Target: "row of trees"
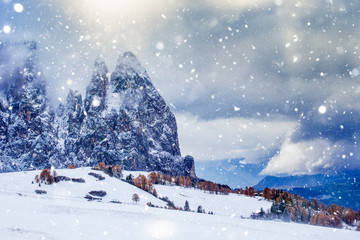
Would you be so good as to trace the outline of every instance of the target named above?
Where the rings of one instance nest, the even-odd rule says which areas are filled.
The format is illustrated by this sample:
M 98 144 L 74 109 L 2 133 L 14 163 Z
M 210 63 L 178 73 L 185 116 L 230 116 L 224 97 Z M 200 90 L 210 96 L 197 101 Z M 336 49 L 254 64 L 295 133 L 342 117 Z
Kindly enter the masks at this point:
M 110 165 L 106 165 L 104 162 L 100 162 L 92 168 L 94 170 L 98 170 L 102 171 L 112 177 L 114 177 L 120 179 L 121 179 L 123 175 L 122 176 L 123 167 L 119 165 L 113 165 L 115 166 Z M 72 165 L 71 163 L 69 166 Z
M 148 180 L 146 176 L 140 174 L 139 176 L 135 178 L 134 183 L 135 186 L 139 188 L 152 194 L 157 197 L 157 192 L 153 185 L 151 181 Z
M 181 186 L 187 188 L 193 187 L 210 193 L 221 194 L 228 194 L 234 192 L 228 186 L 219 184 L 209 181 L 202 180 L 195 182 L 192 181 L 189 176 L 181 176 L 171 177 L 170 175 L 166 175 L 156 172 L 151 172 L 149 175 L 149 181 L 153 184 L 172 185 Z
M 158 172 L 152 172 L 149 174 L 149 178 L 151 182 L 151 183 L 156 184 L 167 185 L 165 184 L 172 185 L 187 187 L 192 187 L 193 185 L 193 183 L 188 175 L 187 177 L 181 176 L 173 177 L 167 174 L 162 174 Z
M 162 174 L 158 172 L 151 172 L 147 177 L 142 174 L 138 175 L 135 179 L 130 173 L 127 177 L 126 175 L 125 181 L 136 186 L 137 187 L 152 194 L 157 198 L 157 192 L 153 185 L 155 184 L 170 185 L 186 187 L 186 188 L 193 187 L 212 193 L 217 193 L 215 194 L 221 193 L 226 194 L 232 191 L 230 188 L 208 181 L 201 181 L 196 183 L 192 182 L 190 178 L 182 176 L 172 177 L 168 175 Z M 167 202 L 169 209 L 174 209 L 178 210 L 191 211 L 189 205 L 188 201 L 185 202 L 184 208 L 180 207 L 176 207 L 173 202 L 171 202 L 167 197 L 163 197 L 159 198 Z M 197 212 L 206 213 L 202 206 L 198 206 Z M 150 202 L 147 206 L 153 206 Z M 213 214 L 211 211 L 209 214 Z
M 296 222 L 308 223 L 314 225 L 341 228 L 343 222 L 349 225 L 353 225 L 355 220 L 360 221 L 360 209 L 358 212 L 354 212 L 352 208 L 346 209 L 345 207 L 334 204 L 326 206 L 321 202 L 320 205 L 317 199 L 309 200 L 303 198 L 303 197 L 289 193 L 285 191 L 265 188 L 262 193 L 262 195 L 265 199 L 274 201 L 271 208 L 270 213 L 285 220 L 290 220 Z
M 226 195 L 233 192 L 230 188 L 230 187 L 211 182 L 212 181 L 201 181 L 197 183 L 196 184 L 196 188 L 206 191 L 210 192 L 208 193 L 218 194 L 222 194 Z
M 244 195 L 253 197 L 258 196 L 261 194 L 252 187 L 247 187 L 246 185 L 245 189 L 239 188 L 241 189 L 236 189 L 235 192 L 236 193 Z
M 41 183 L 48 184 L 50 185 L 54 183 L 57 176 L 57 175 L 56 171 L 51 171 L 51 169 L 43 169 L 40 174 L 40 176 L 38 175 L 35 176 L 34 180 L 35 182 L 40 184 Z

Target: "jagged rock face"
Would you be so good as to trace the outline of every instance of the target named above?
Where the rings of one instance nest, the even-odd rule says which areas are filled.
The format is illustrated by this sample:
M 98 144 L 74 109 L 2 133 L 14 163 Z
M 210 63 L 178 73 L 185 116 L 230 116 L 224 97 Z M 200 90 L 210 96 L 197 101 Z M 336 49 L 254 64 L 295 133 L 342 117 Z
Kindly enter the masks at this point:
M 57 130 L 58 146 L 57 144 L 58 153 L 57 158 L 58 160 L 56 164 L 57 167 L 65 167 L 72 163 L 81 166 L 83 163 L 83 161 L 78 159 L 79 151 L 80 151 L 79 140 L 81 136 L 80 131 L 85 117 L 82 99 L 81 95 L 78 91 L 74 91 L 70 90 L 66 99 L 65 105 L 60 105 L 57 110 L 56 113 L 55 127 Z
M 124 53 L 119 58 L 115 72 L 111 76 L 111 80 L 108 92 L 106 115 L 107 120 L 111 125 L 120 146 L 125 154 L 124 165 L 130 169 L 153 170 L 159 170 L 172 172 L 176 168 L 180 167 L 179 172 L 184 170 L 178 142 L 176 119 L 165 102 L 151 82 L 148 75 L 135 56 L 131 53 Z
M 115 71 L 111 74 L 111 78 L 109 82 L 109 74 L 105 63 L 100 60 L 95 61 L 95 68 L 92 79 L 86 93 L 84 104 L 86 116 L 82 124 L 80 138 L 78 142 L 79 150 L 76 158 L 84 164 L 92 165 L 101 161 L 111 164 L 122 164 L 126 169 L 137 170 L 156 170 L 172 174 L 184 174 L 183 160 L 181 156 L 178 141 L 176 121 L 168 106 L 152 84 L 148 75 L 135 56 L 131 53 L 125 53 L 120 56 Z
M 195 172 L 195 167 L 194 158 L 191 156 L 187 155 L 184 159 L 184 163 L 185 171 L 186 175 L 188 175 L 192 178 L 195 179 L 197 178 Z
M 126 52 L 119 57 L 115 71 L 110 75 L 104 62 L 98 58 L 95 63 L 93 76 L 85 94 L 84 102 L 80 93 L 76 91 L 70 91 L 65 104 L 61 104 L 58 108 L 55 115 L 49 106 L 46 96 L 45 85 L 40 76 L 36 63 L 36 43 L 28 42 L 19 45 L 26 50 L 25 60 L 10 73 L 6 73 L 2 78 L 7 80 L 1 82 L 0 100 L 0 171 L 13 171 L 54 166 L 58 168 L 65 167 L 72 163 L 78 166 L 91 166 L 100 162 L 114 165 L 121 164 L 127 169 L 134 170 L 159 171 L 173 175 L 189 175 L 196 178 L 193 161 L 187 159 L 185 164 L 180 152 L 178 140 L 176 120 L 173 114 L 151 82 L 148 75 L 133 53 Z M 2 47 L 0 43 L 0 61 L 13 62 L 2 55 Z
M 82 159 L 85 164 L 93 165 L 101 161 L 111 163 L 111 159 L 115 159 L 114 152 L 114 148 L 109 146 L 109 142 L 112 138 L 112 134 L 105 121 L 104 116 L 104 112 L 106 105 L 107 89 L 109 80 L 108 77 L 108 70 L 105 63 L 100 59 L 96 59 L 92 79 L 87 89 L 84 103 L 86 116 L 81 131 L 81 138 L 79 139 L 80 151 L 80 155 L 79 159 Z
M 88 87 L 86 92 L 86 96 L 84 101 L 84 105 L 86 113 L 91 116 L 96 115 L 105 109 L 105 104 L 108 82 L 109 82 L 108 75 L 108 70 L 106 65 L 101 59 L 97 59 L 95 62 L 93 75 L 90 83 Z
M 54 132 L 52 127 L 53 115 L 47 101 L 44 81 L 39 77 L 36 56 L 36 42 L 26 42 L 16 46 L 18 51 L 22 51 L 26 57 L 23 65 L 16 67 L 11 75 L 10 83 L 3 93 L 6 97 L 6 101 L 2 108 L 1 115 L 6 116 L 7 127 L 1 127 L 1 131 L 6 131 L 6 139 L 2 143 L 2 151 L 0 167 L 0 171 L 13 171 L 34 168 L 42 168 L 48 166 L 53 159 L 54 147 Z M 7 105 L 7 110 L 4 106 Z

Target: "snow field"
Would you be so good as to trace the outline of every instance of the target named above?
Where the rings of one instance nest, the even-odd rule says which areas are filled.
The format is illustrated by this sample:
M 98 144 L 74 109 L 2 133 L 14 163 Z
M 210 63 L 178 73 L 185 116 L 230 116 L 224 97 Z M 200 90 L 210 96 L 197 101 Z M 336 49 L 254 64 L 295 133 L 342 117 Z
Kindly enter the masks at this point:
M 154 185 L 160 195 L 166 195 L 178 205 L 183 207 L 185 199 L 189 201 L 191 209 L 196 210 L 198 204 L 203 206 L 207 211 L 213 211 L 215 215 L 202 214 L 189 212 L 147 207 L 145 204 L 150 201 L 155 205 L 166 206 L 164 202 L 145 192 L 129 184 L 110 177 L 99 171 L 93 171 L 87 168 L 57 170 L 57 174 L 75 178 L 84 178 L 86 183 L 61 182 L 54 185 L 44 185 L 30 184 L 38 171 L 0 174 L 0 233 L 1 239 L 11 240 L 16 239 L 123 239 L 249 239 L 335 239 L 356 239 L 360 236 L 358 232 L 291 223 L 286 223 L 274 221 L 263 221 L 243 219 L 239 216 L 246 216 L 260 207 L 269 206 L 269 202 L 243 196 L 229 195 L 216 195 L 205 193 L 199 190 L 187 189 L 179 187 Z M 102 190 L 108 192 L 101 202 L 93 201 L 88 201 L 83 197 L 91 190 Z M 88 172 L 95 172 L 104 176 L 106 180 L 98 181 L 92 176 L 88 176 Z M 130 198 L 135 192 L 140 196 L 140 202 L 135 205 Z M 45 190 L 48 194 L 40 195 L 34 193 L 35 189 Z M 111 199 L 120 201 L 124 204 L 110 203 Z

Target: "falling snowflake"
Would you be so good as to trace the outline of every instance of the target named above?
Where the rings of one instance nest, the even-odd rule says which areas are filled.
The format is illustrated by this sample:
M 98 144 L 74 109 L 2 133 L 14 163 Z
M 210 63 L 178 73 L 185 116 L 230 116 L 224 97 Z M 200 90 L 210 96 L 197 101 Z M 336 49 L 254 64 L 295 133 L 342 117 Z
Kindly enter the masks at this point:
M 4 25 L 3 28 L 3 32 L 7 34 L 11 32 L 11 27 L 8 25 Z
M 14 4 L 14 7 L 13 7 L 15 11 L 19 13 L 23 12 L 24 8 L 22 4 L 18 3 Z
M 321 114 L 325 114 L 327 110 L 326 106 L 322 105 L 320 107 L 319 105 L 318 112 Z

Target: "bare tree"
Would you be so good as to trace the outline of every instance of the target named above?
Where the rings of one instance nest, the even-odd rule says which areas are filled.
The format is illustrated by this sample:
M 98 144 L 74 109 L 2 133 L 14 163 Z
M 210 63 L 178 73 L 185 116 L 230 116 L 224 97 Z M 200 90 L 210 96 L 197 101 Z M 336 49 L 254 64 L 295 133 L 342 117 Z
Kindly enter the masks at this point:
M 140 199 L 138 195 L 136 193 L 135 194 L 134 193 L 132 197 L 133 203 L 134 201 L 137 205 L 137 203 Z

